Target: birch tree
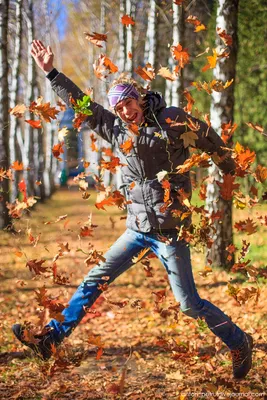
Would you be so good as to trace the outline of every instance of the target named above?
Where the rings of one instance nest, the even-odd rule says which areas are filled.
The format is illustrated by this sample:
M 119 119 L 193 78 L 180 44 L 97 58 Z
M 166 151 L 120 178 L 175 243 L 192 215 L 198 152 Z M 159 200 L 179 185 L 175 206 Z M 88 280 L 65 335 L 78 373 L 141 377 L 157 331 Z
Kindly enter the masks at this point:
M 10 106 L 10 108 L 14 108 L 18 101 L 19 83 L 20 65 L 21 61 L 22 39 L 22 0 L 17 0 L 15 3 L 16 7 L 15 26 L 15 40 L 14 44 L 12 65 L 11 74 Z M 15 162 L 17 158 L 16 149 L 16 132 L 18 128 L 19 123 L 18 119 L 14 118 L 10 118 L 9 145 L 9 161 L 11 165 Z M 11 201 L 14 201 L 17 195 L 17 181 L 15 178 L 11 185 Z M 28 167 L 25 164 L 24 167 Z
M 206 206 L 209 212 L 221 210 L 223 214 L 221 221 L 217 223 L 215 232 L 213 237 L 214 243 L 208 256 L 216 266 L 230 267 L 229 261 L 227 261 L 227 256 L 226 247 L 233 242 L 232 217 L 232 202 L 223 200 L 219 194 L 219 188 L 215 181 L 221 181 L 221 174 L 214 163 L 209 169 L 210 182 L 207 188 L 207 193 Z M 220 80 L 224 82 L 235 78 L 237 54 L 237 24 L 238 0 L 218 0 L 217 16 L 216 21 L 216 29 L 220 28 L 226 31 L 226 33 L 231 35 L 233 39 L 233 43 L 231 47 L 229 57 L 220 59 L 215 68 L 213 74 L 213 79 Z M 233 122 L 234 116 L 234 83 L 228 89 L 222 92 L 212 92 L 211 100 L 210 119 L 213 127 L 219 134 L 221 131 L 221 123 Z M 221 42 L 217 41 L 218 48 L 221 48 Z
M 166 81 L 166 91 L 165 98 L 168 106 L 174 106 L 179 107 L 180 98 L 179 94 L 181 86 L 181 81 L 180 77 L 175 81 Z M 175 46 L 182 41 L 181 32 L 179 28 L 179 22 L 182 15 L 182 7 L 176 5 L 176 4 L 172 3 L 172 13 L 173 17 L 172 26 L 172 42 Z M 175 63 L 173 58 L 170 53 L 169 60 L 169 66 L 170 70 L 173 70 Z
M 0 0 L 0 107 L 1 105 L 0 114 L 0 170 L 7 170 L 9 166 L 9 148 L 8 144 L 9 128 L 9 116 L 8 112 L 9 108 L 9 99 L 8 95 L 9 91 L 8 76 L 8 30 L 9 8 L 9 0 Z M 8 211 L 6 207 L 6 202 L 9 202 L 9 181 L 6 179 L 0 179 L 1 183 L 0 204 L 0 228 L 6 227 L 10 224 L 11 220 L 8 214 Z

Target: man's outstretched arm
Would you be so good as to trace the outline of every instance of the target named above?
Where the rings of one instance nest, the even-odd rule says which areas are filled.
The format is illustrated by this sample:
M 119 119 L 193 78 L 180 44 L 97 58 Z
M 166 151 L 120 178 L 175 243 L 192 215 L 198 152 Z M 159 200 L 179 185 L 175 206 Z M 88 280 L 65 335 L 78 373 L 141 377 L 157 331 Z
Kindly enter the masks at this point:
M 70 101 L 70 96 L 75 100 L 82 99 L 85 93 L 81 90 L 68 78 L 63 74 L 57 71 L 53 64 L 54 57 L 51 46 L 45 47 L 42 42 L 38 40 L 34 40 L 32 44 L 31 53 L 37 65 L 46 75 L 46 77 L 50 80 L 52 88 L 59 97 L 70 107 L 72 107 L 72 103 Z M 98 104 L 92 101 L 90 102 L 90 110 L 92 111 L 92 115 L 86 118 L 86 122 L 92 130 L 93 130 L 104 139 L 111 143 L 114 141 L 113 132 L 115 119 L 115 115 Z

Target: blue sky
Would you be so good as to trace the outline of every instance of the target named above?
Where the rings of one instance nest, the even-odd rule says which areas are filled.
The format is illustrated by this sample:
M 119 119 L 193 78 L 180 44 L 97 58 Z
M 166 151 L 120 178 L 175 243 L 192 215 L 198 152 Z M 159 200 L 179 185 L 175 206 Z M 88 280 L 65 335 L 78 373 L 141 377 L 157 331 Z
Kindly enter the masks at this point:
M 61 40 L 64 36 L 67 24 L 67 9 L 65 5 L 65 1 L 63 0 L 49 0 L 49 9 L 50 17 L 52 21 L 57 17 L 56 22 L 58 29 L 59 33 L 59 37 Z

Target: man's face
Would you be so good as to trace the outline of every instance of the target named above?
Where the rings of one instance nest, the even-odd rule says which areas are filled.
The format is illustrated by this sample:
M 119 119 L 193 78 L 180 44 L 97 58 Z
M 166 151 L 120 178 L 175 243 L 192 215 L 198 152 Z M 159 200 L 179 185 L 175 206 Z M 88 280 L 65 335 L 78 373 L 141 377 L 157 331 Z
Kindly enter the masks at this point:
M 118 102 L 115 108 L 115 110 L 120 119 L 125 122 L 129 124 L 136 124 L 138 125 L 142 123 L 144 119 L 143 111 L 138 100 L 132 98 L 128 98 Z

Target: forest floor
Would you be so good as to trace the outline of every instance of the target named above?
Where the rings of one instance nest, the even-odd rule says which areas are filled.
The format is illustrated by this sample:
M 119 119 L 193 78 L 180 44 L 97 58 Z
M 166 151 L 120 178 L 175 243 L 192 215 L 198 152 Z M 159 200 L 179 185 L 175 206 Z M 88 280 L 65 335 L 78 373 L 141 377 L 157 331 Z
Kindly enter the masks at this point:
M 253 354 L 253 369 L 245 380 L 237 381 L 232 379 L 230 355 L 225 345 L 212 334 L 202 321 L 194 320 L 169 308 L 176 305 L 166 279 L 166 273 L 157 259 L 151 259 L 152 277 L 148 276 L 140 262 L 117 279 L 97 301 L 94 307 L 95 312 L 88 313 L 70 337 L 66 339 L 52 359 L 46 362 L 37 359 L 12 336 L 11 327 L 13 323 L 26 321 L 38 325 L 38 313 L 44 317 L 37 303 L 35 290 L 40 289 L 45 285 L 48 295 L 59 296 L 59 300 L 66 303 L 89 269 L 85 262 L 90 241 L 98 251 L 105 251 L 125 229 L 125 214 L 113 207 L 101 212 L 94 207 L 94 192 L 88 200 L 84 200 L 76 188 L 72 187 L 55 193 L 47 202 L 37 205 L 35 209 L 16 223 L 17 233 L 0 233 L 1 246 L 0 251 L 1 262 L 0 323 L 1 334 L 0 339 L 0 399 L 34 400 L 93 399 L 167 399 L 228 399 L 232 398 L 245 399 L 267 398 L 267 329 L 267 293 L 266 280 L 260 278 L 257 282 L 248 283 L 239 275 L 215 269 L 209 274 L 203 273 L 205 267 L 203 254 L 192 250 L 192 260 L 196 282 L 200 295 L 220 307 L 242 328 L 253 336 L 255 343 Z M 29 259 L 46 260 L 45 265 L 52 265 L 52 261 L 61 248 L 62 255 L 56 260 L 57 272 L 69 277 L 70 286 L 55 285 L 50 274 L 34 275 L 25 264 Z M 266 267 L 267 253 L 264 247 L 267 237 L 266 225 L 256 234 L 244 237 L 252 242 L 250 257 L 256 267 Z M 227 284 L 230 280 L 245 293 L 247 287 L 253 286 L 259 289 L 260 295 L 257 303 L 253 297 L 241 305 L 227 293 Z M 80 237 L 81 227 L 85 225 L 92 211 L 92 224 L 98 225 L 92 237 Z M 165 288 L 167 296 L 159 306 L 166 310 L 160 313 L 155 310 L 156 300 Z M 252 215 L 242 211 L 242 219 Z M 49 321 L 48 310 L 44 318 Z

